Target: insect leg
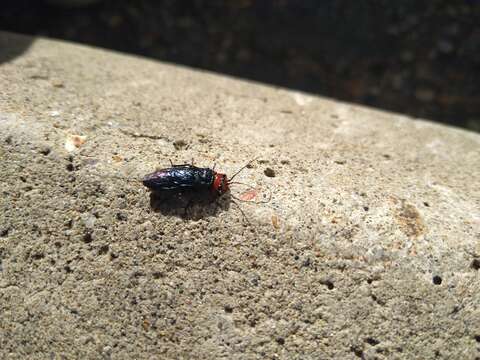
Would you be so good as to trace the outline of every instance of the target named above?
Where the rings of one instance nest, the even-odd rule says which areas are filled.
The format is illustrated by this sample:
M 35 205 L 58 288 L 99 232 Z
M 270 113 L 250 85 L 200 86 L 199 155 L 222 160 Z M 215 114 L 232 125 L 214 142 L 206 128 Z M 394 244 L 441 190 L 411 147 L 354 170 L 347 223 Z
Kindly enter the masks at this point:
M 194 160 L 192 157 L 191 163 L 187 163 L 187 162 L 180 164 L 174 164 L 170 158 L 169 160 L 172 168 L 173 167 L 194 167 Z
M 241 213 L 244 219 L 248 224 L 248 225 L 252 225 L 251 224 L 244 212 L 240 206 L 235 200 L 231 199 L 231 202 L 237 206 Z
M 185 207 L 184 206 L 184 211 L 183 216 L 186 220 L 188 217 L 188 210 L 191 206 L 193 202 L 192 203 L 192 199 L 189 199 Z

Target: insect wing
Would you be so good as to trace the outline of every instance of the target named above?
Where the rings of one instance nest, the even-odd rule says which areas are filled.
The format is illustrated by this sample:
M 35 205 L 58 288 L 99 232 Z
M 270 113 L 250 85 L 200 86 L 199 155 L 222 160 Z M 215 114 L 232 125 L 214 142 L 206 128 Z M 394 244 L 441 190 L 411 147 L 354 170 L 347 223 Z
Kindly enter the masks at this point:
M 188 165 L 182 166 L 177 166 L 170 168 L 162 169 L 146 176 L 143 180 L 143 184 L 150 189 L 157 191 L 176 191 L 189 190 L 208 185 L 205 181 L 204 169 L 199 168 Z

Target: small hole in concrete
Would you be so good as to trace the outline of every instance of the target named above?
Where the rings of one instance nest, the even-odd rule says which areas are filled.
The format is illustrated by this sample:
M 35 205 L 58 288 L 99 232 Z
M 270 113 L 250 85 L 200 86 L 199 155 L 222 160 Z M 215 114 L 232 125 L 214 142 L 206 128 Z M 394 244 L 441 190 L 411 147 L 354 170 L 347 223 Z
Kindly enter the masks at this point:
M 233 312 L 233 308 L 229 305 L 225 305 L 224 307 L 224 311 L 227 313 L 231 313 Z
M 126 221 L 128 218 L 128 216 L 124 213 L 119 212 L 119 213 L 116 214 L 116 216 L 117 220 L 122 221 Z
M 32 257 L 33 260 L 40 260 L 44 258 L 45 257 L 44 253 L 35 253 L 37 254 L 33 254 Z
M 440 276 L 436 275 L 435 275 L 432 280 L 433 282 L 433 284 L 438 285 L 440 285 L 442 282 L 442 278 Z
M 69 229 L 71 229 L 73 226 L 73 219 L 68 220 L 65 224 L 65 227 Z
M 187 147 L 187 142 L 181 139 L 174 141 L 173 144 L 176 150 L 182 150 L 182 149 Z
M 360 357 L 358 358 L 363 358 L 364 356 L 363 350 L 359 348 L 356 346 L 352 346 L 350 350 L 356 355 L 354 356 Z
M 280 345 L 284 345 L 285 343 L 285 339 L 281 337 L 278 337 L 276 340 L 276 342 Z
M 67 171 L 70 171 L 71 172 L 75 170 L 75 168 L 73 164 L 71 163 L 67 164 L 66 167 Z
M 363 207 L 364 211 L 367 211 L 365 212 L 369 211 L 369 207 L 368 206 L 365 206 Z
M 48 146 L 43 146 L 45 147 L 41 147 L 39 150 L 40 153 L 46 156 L 49 154 L 50 154 L 51 150 Z
M 9 233 L 10 229 L 8 228 L 2 228 L 4 229 L 0 229 L 0 237 L 7 237 Z
M 477 342 L 479 342 L 480 344 L 480 335 L 475 335 L 474 338 L 476 341 Z
M 85 233 L 83 237 L 83 241 L 86 243 L 90 243 L 94 240 L 93 239 L 92 233 L 88 232 L 86 233 Z
M 371 337 L 365 339 L 365 342 L 372 346 L 375 346 L 379 344 L 380 342 L 377 340 L 373 338 L 369 338 Z
M 474 259 L 471 264 L 471 268 L 475 270 L 479 270 L 480 268 L 480 259 Z
M 157 272 L 159 271 L 155 272 L 152 275 L 154 279 L 159 279 L 163 277 L 163 276 L 162 272 Z
M 99 250 L 99 255 L 103 255 L 107 254 L 109 249 L 109 245 L 107 243 L 106 245 L 102 245 Z
M 332 281 L 328 280 L 323 280 L 325 281 L 321 281 L 322 284 L 326 286 L 329 290 L 333 290 L 334 289 L 334 285 Z
M 264 171 L 264 174 L 268 177 L 274 177 L 276 176 L 275 171 L 271 168 L 267 167 Z
M 70 312 L 75 315 L 78 315 L 79 313 L 77 309 L 70 309 Z
M 307 258 L 307 259 L 303 261 L 302 265 L 305 267 L 309 267 L 311 265 L 311 261 L 310 258 Z
M 427 202 L 423 202 L 423 205 L 427 207 L 430 207 L 430 204 Z

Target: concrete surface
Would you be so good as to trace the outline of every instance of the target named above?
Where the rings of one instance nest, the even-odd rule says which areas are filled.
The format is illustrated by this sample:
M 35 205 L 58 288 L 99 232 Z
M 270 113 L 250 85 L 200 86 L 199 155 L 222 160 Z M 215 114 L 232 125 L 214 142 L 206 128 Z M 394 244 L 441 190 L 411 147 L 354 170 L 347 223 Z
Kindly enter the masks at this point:
M 95 358 L 176 359 L 408 359 L 478 359 L 480 355 L 480 135 L 292 92 L 67 43 L 37 39 L 25 53 L 0 65 L 0 357 L 51 359 Z M 194 207 L 190 216 L 151 209 L 149 192 L 136 180 L 157 167 L 194 160 L 197 165 L 212 166 L 229 174 L 259 155 L 258 159 L 237 178 L 256 187 L 258 199 L 271 192 L 272 201 L 262 204 L 240 204 L 247 222 L 236 205 Z M 3 33 L 0 37 L 0 52 L 23 38 Z M 232 187 L 233 194 L 239 196 L 245 187 Z

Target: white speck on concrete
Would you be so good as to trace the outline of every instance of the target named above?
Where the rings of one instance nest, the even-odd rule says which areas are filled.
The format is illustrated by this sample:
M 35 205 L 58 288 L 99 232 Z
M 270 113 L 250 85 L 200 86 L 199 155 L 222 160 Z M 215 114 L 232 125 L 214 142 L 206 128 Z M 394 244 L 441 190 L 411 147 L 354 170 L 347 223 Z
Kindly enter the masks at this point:
M 295 102 L 300 106 L 305 106 L 309 104 L 313 101 L 313 97 L 297 92 L 296 92 L 291 93 L 291 94 Z

